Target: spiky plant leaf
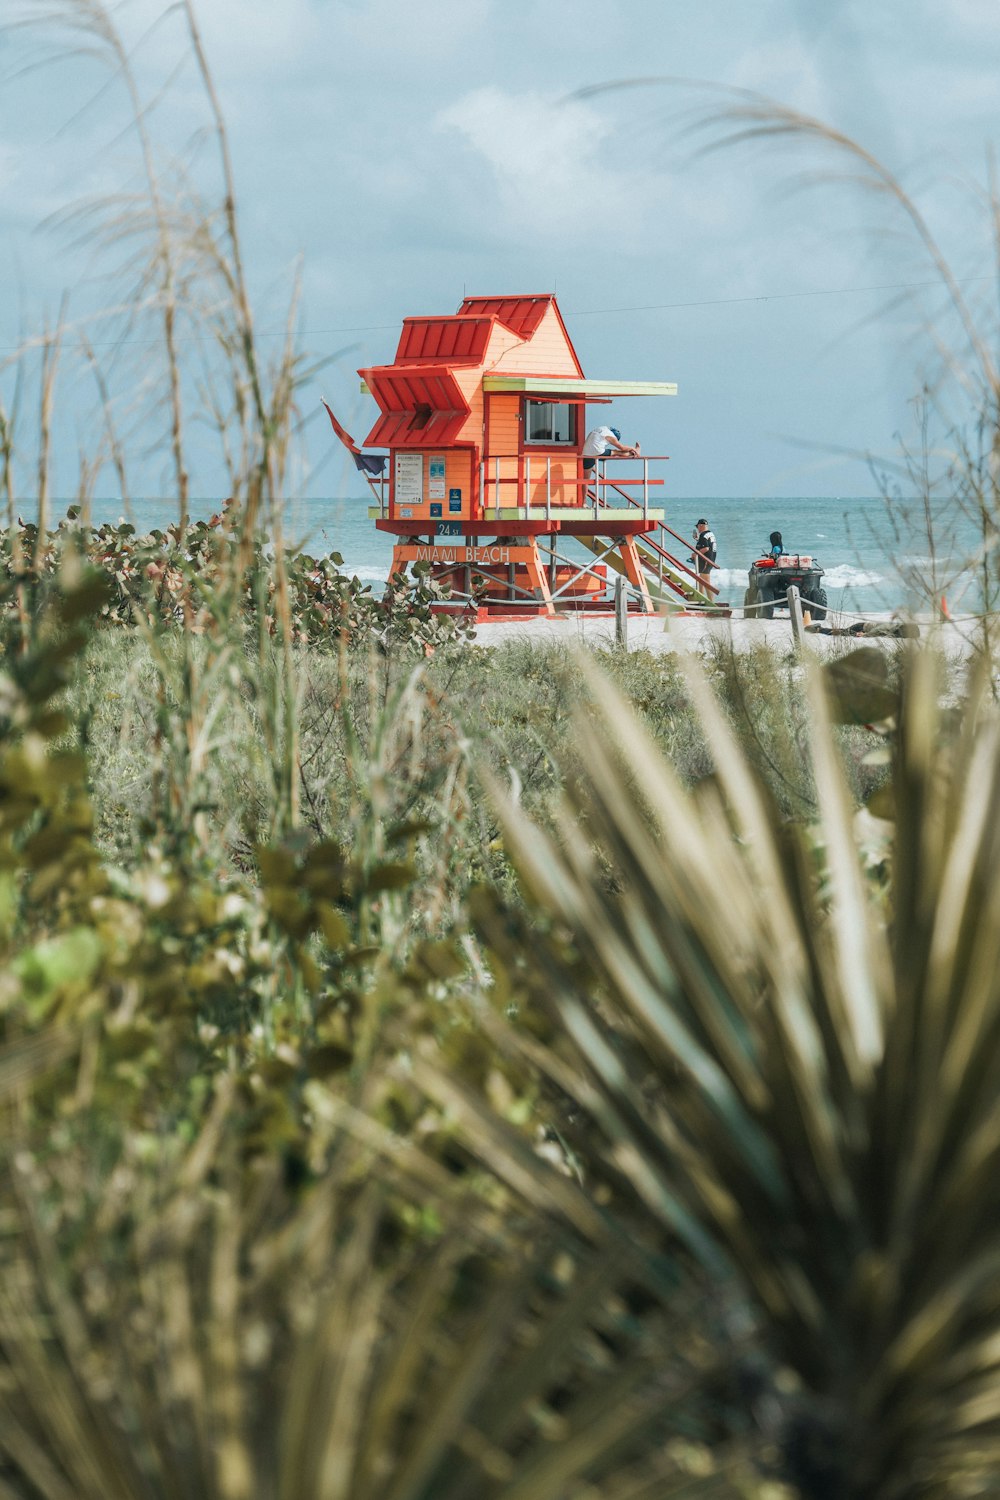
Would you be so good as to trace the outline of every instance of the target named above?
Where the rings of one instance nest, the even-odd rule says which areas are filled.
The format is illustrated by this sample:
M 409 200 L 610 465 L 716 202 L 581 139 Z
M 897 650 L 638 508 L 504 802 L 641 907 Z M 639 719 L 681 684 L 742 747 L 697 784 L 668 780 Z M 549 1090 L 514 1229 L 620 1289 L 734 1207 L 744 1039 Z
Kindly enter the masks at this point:
M 955 731 L 938 706 L 936 665 L 930 652 L 905 659 L 893 772 L 895 828 L 890 901 L 866 883 L 819 673 L 808 684 L 818 818 L 810 830 L 781 823 L 695 669 L 691 683 L 717 763 L 717 790 L 694 802 L 609 685 L 585 665 L 593 702 L 578 726 L 588 745 L 585 767 L 568 789 L 557 842 L 494 790 L 507 839 L 535 909 L 557 924 L 521 977 L 525 990 L 571 1036 L 577 1061 L 534 1047 L 535 1060 L 598 1119 L 649 1211 L 743 1286 L 772 1362 L 772 1401 L 759 1411 L 763 1438 L 781 1444 L 788 1473 L 807 1495 L 873 1499 L 992 1493 L 1000 1442 L 1000 1301 L 994 1292 L 1000 1261 L 1000 883 L 1000 737 L 995 713 L 975 690 Z M 502 962 L 516 961 L 501 922 L 482 924 Z M 567 940 L 586 963 L 567 962 Z

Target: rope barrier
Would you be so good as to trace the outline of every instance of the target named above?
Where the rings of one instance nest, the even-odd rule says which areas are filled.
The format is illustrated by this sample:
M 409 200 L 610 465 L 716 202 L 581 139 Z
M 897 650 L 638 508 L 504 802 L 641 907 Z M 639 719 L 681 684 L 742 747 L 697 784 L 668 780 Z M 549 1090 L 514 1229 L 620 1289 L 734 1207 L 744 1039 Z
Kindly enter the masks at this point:
M 828 604 L 824 612 L 824 617 L 838 616 L 876 623 L 888 623 L 892 621 L 909 620 L 918 624 L 964 624 L 1000 621 L 1000 611 L 989 611 L 960 615 L 950 614 L 945 618 L 938 612 L 931 614 L 923 614 L 901 610 L 879 611 L 840 607 Z M 744 617 L 757 614 L 766 607 L 780 609 L 785 607 L 782 602 L 739 606 Z M 813 623 L 819 618 L 806 601 L 803 607 L 812 615 Z

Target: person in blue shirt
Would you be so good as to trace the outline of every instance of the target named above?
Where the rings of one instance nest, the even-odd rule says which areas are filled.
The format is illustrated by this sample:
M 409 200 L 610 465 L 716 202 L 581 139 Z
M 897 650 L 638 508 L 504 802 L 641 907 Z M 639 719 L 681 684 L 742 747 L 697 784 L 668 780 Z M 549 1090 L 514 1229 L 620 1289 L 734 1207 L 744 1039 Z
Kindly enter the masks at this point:
M 775 560 L 785 552 L 780 531 L 773 531 L 770 535 L 769 541 L 770 545 L 768 556 Z

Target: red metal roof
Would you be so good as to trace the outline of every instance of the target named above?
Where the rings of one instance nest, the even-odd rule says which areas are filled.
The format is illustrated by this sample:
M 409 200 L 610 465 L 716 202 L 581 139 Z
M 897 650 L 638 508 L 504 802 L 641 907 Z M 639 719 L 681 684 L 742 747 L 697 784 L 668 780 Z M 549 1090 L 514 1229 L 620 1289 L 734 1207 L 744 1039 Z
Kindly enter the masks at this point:
M 449 445 L 458 433 L 471 409 L 447 366 L 420 365 L 403 368 L 393 365 L 372 368 L 361 372 L 382 413 L 365 440 L 365 446 L 418 447 Z
M 444 315 L 428 317 L 409 317 L 404 320 L 396 356 L 396 364 L 430 361 L 443 361 L 476 365 L 483 363 L 493 322 L 491 317 L 456 315 Z
M 532 337 L 540 324 L 549 306 L 555 302 L 554 293 L 517 297 L 466 297 L 458 310 L 460 315 L 494 316 L 521 338 L 526 340 Z
M 361 373 L 382 411 L 414 411 L 419 407 L 428 407 L 434 410 L 469 411 L 469 406 L 448 366 L 442 365 L 400 368 L 396 364 L 371 368 Z
M 413 426 L 421 420 L 417 412 L 395 412 L 382 413 L 365 440 L 365 447 L 416 448 L 450 446 L 463 426 L 467 413 L 460 411 L 438 411 L 433 413 L 424 425 Z

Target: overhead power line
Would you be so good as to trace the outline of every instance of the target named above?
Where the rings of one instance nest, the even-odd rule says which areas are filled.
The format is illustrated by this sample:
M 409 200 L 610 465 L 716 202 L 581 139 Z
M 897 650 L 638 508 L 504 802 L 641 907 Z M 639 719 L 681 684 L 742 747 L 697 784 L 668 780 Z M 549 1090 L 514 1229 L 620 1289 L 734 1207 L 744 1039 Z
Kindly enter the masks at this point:
M 746 294 L 741 296 L 589 309 L 564 309 L 565 315 L 573 317 L 616 315 L 657 311 L 692 309 L 885 292 L 913 291 L 943 286 L 939 278 L 925 281 L 875 284 L 871 285 Z M 315 339 L 322 336 L 397 331 L 399 324 L 353 325 L 322 328 L 306 328 L 299 330 L 299 337 Z M 161 342 L 159 338 L 87 341 L 90 348 L 117 348 L 151 346 Z M 175 342 L 211 342 L 214 336 L 210 334 L 187 334 L 177 336 Z M 255 331 L 256 339 L 287 337 L 287 327 L 273 330 Z M 994 280 L 992 276 L 957 279 L 957 284 L 965 285 Z M 0 352 L 14 352 L 26 346 L 22 344 L 0 345 Z M 84 347 L 68 342 L 61 347 Z M 25 341 L 41 345 L 42 339 Z
M 938 278 L 925 281 L 836 288 L 812 289 L 791 292 L 750 294 L 736 297 L 705 299 L 646 305 L 586 310 L 567 310 L 567 316 L 579 317 L 583 316 L 706 307 L 834 296 L 873 292 L 916 290 L 943 286 L 942 281 Z M 965 279 L 960 284 L 993 280 L 992 275 Z

